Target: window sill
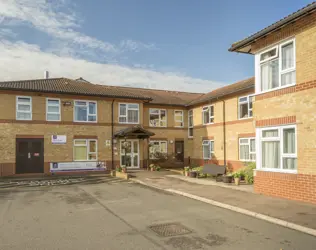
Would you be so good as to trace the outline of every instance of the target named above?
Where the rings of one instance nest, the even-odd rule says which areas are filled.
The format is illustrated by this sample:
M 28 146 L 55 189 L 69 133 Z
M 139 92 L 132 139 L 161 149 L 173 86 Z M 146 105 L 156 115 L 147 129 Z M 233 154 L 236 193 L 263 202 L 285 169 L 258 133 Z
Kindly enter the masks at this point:
M 249 120 L 254 118 L 252 117 L 249 117 L 245 118 L 238 118 L 238 120 Z
M 213 122 L 214 123 L 209 123 L 205 124 L 203 123 L 204 126 L 209 125 L 211 125 L 215 123 Z
M 176 128 L 184 128 L 184 126 L 173 126 Z
M 255 169 L 255 171 L 271 172 L 281 173 L 296 174 L 297 174 L 297 170 L 289 170 L 277 169 L 273 169 L 269 168 L 271 169 L 265 169 L 261 168 L 259 169 Z
M 167 128 L 167 126 L 150 126 L 148 127 L 155 128 Z
M 140 123 L 138 122 L 139 123 L 134 123 L 122 122 L 118 122 L 118 124 L 125 124 L 130 125 L 128 124 L 135 125 Z
M 239 161 L 244 162 L 256 162 L 256 160 L 247 160 L 239 159 Z
M 73 121 L 76 123 L 96 123 L 99 121 Z
M 32 121 L 32 119 L 15 119 L 18 121 Z
M 276 88 L 270 89 L 268 90 L 255 93 L 254 96 L 255 96 L 271 92 L 287 88 L 292 87 L 296 85 L 296 83 L 288 85 L 287 85 Z

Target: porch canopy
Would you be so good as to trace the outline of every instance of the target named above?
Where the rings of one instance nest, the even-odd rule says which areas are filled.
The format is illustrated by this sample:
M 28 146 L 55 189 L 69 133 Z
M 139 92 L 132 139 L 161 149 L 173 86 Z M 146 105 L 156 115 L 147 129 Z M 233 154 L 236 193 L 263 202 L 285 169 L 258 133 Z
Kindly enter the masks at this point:
M 143 128 L 144 127 L 137 125 L 139 126 L 129 127 L 127 128 L 119 131 L 114 134 L 114 138 L 122 138 L 139 139 L 149 139 L 149 137 L 153 136 L 156 134 L 152 132 Z

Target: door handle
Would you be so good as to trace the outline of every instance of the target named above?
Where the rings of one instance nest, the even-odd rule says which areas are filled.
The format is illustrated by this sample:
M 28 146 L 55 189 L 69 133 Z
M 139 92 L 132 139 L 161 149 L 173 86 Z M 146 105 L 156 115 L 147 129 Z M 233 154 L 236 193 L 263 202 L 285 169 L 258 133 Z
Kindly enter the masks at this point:
M 28 159 L 32 158 L 31 157 L 31 153 L 29 151 L 28 155 Z

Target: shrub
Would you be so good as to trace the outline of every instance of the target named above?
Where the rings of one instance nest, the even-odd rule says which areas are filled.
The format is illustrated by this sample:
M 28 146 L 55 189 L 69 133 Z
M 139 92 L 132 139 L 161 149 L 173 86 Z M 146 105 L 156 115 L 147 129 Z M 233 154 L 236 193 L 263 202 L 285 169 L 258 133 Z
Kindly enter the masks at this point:
M 254 180 L 253 173 L 253 171 L 256 167 L 256 163 L 254 162 L 250 162 L 252 163 L 248 163 L 246 167 L 245 166 L 244 171 L 246 183 L 251 184 L 253 184 Z

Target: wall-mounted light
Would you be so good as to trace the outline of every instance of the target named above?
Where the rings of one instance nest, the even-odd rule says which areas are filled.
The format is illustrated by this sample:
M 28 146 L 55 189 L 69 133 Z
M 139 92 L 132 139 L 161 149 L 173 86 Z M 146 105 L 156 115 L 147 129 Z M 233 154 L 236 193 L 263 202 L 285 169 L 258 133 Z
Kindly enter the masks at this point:
M 169 142 L 170 144 L 174 144 L 172 143 L 175 141 L 171 140 Z

